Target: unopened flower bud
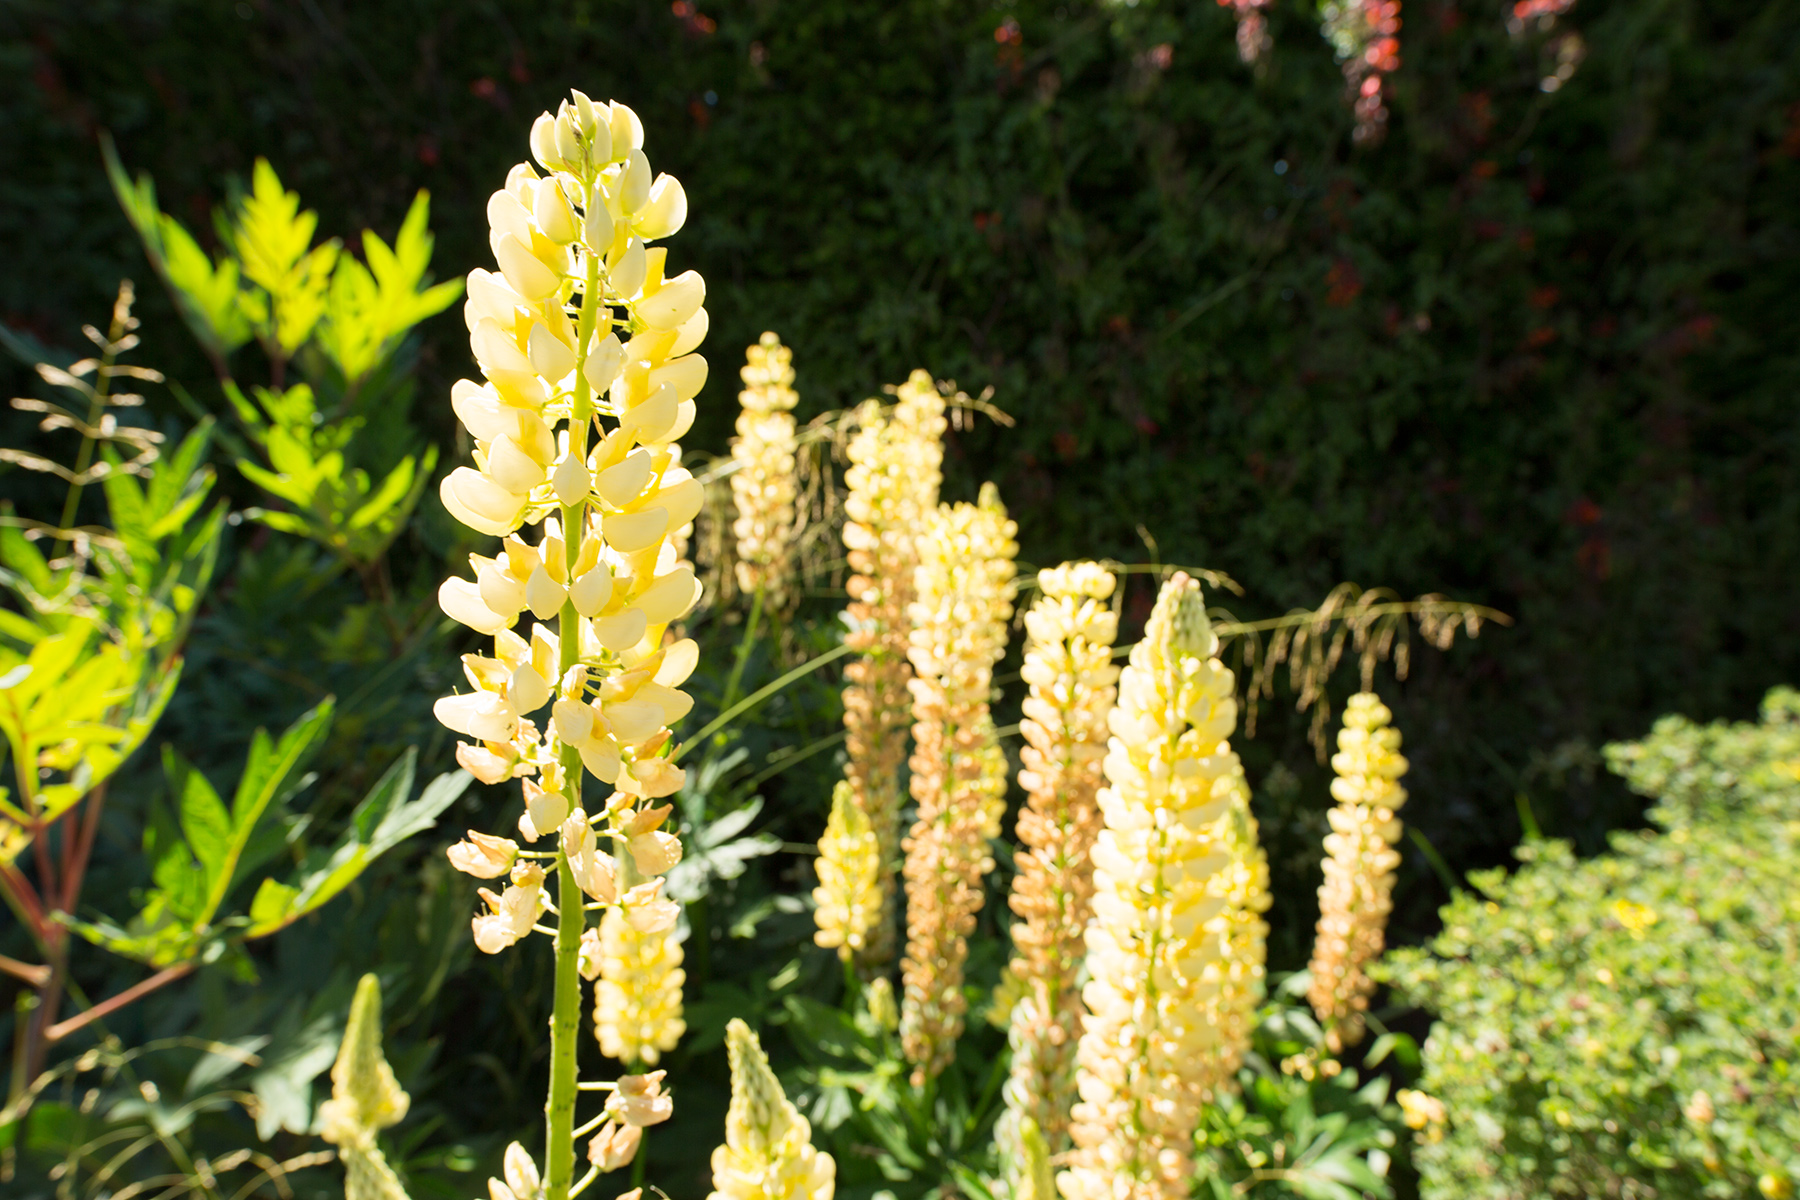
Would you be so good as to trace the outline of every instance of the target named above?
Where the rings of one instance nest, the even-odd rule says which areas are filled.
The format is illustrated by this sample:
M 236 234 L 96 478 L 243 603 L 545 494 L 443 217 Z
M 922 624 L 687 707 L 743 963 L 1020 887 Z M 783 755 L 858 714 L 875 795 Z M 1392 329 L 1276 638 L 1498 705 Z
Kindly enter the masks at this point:
M 505 1180 L 510 1189 L 523 1200 L 536 1195 L 542 1186 L 536 1165 L 529 1154 L 516 1140 L 506 1148 L 503 1163 Z
M 581 162 L 582 156 L 581 140 L 577 127 L 577 119 L 573 108 L 565 102 L 564 106 L 554 124 L 554 136 L 558 154 L 564 163 L 573 166 Z
M 533 157 L 547 170 L 561 170 L 565 164 L 558 150 L 554 119 L 548 112 L 543 112 L 533 123 L 529 139 Z
M 576 240 L 579 230 L 575 216 L 555 176 L 541 180 L 537 188 L 534 215 L 535 221 L 546 237 L 560 245 L 566 245 Z
M 587 498 L 592 486 L 592 476 L 579 455 L 568 453 L 558 465 L 552 476 L 552 485 L 559 501 L 566 506 L 574 506 Z
M 582 240 L 587 249 L 603 255 L 610 251 L 614 237 L 614 224 L 606 203 L 604 190 L 600 182 L 596 181 L 590 193 L 585 209 L 582 230 Z

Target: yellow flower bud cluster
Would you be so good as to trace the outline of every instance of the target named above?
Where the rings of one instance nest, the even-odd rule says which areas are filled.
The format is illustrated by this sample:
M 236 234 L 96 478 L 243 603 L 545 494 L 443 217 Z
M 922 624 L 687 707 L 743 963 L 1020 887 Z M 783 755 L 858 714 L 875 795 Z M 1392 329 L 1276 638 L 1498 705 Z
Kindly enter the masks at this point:
M 850 566 L 847 645 L 860 654 L 845 670 L 844 719 L 848 736 L 846 777 L 877 836 L 881 856 L 882 912 L 868 936 L 864 961 L 875 966 L 892 961 L 895 899 L 891 867 L 899 857 L 900 767 L 906 756 L 906 731 L 911 719 L 908 606 L 912 598 L 917 564 L 916 532 L 936 507 L 941 471 L 945 405 L 929 374 L 920 370 L 897 389 L 896 403 L 888 414 L 872 399 L 858 411 L 859 430 L 848 445 L 844 537 Z
M 881 863 L 879 842 L 865 812 L 856 803 L 849 781 L 841 780 L 834 786 L 832 806 L 825 833 L 818 844 L 820 856 L 816 865 L 821 885 L 814 890 L 816 931 L 814 940 L 820 947 L 837 949 L 841 958 L 847 959 L 865 947 L 868 933 L 879 919 L 881 911 Z
M 831 1200 L 835 1187 L 835 1160 L 810 1144 L 811 1124 L 794 1108 L 774 1075 L 755 1033 L 739 1018 L 728 1022 L 726 1038 L 731 1071 L 731 1099 L 726 1120 L 726 1140 L 711 1155 L 714 1189 L 708 1200 Z
M 618 909 L 607 909 L 597 930 L 586 931 L 591 940 L 583 966 L 600 976 L 595 991 L 594 1023 L 601 1052 L 628 1065 L 656 1065 L 662 1054 L 673 1049 L 686 1029 L 682 1008 L 683 952 L 672 930 L 636 928 Z
M 636 114 L 575 92 L 556 113 L 539 116 L 529 140 L 536 163 L 519 163 L 486 205 L 496 269 L 470 272 L 464 314 L 482 381 L 461 380 L 452 388 L 451 405 L 474 442 L 473 463 L 451 471 L 439 493 L 450 515 L 477 532 L 504 539 L 494 556 L 471 555 L 472 578 L 450 578 L 440 588 L 439 603 L 450 617 L 493 640 L 493 653 L 464 656 L 469 691 L 437 701 L 437 719 L 471 741 L 458 747 L 458 761 L 485 783 L 521 777 L 525 803 L 517 828 L 524 842 L 557 841 L 586 897 L 612 907 L 640 935 L 667 932 L 678 914 L 658 877 L 680 858 L 680 842 L 659 828 L 671 809 L 652 803 L 679 790 L 685 778 L 669 757 L 671 729 L 693 706 L 681 688 L 697 664 L 697 646 L 664 635 L 697 602 L 701 586 L 671 540 L 702 506 L 702 484 L 680 465 L 678 438 L 691 426 L 708 367 L 696 350 L 707 330 L 704 280 L 693 270 L 669 276 L 666 248 L 649 244 L 676 233 L 686 221 L 687 200 L 678 180 L 652 172 Z M 482 890 L 486 910 L 473 921 L 478 948 L 494 953 L 528 935 L 544 911 L 546 870 L 509 839 L 475 833 L 449 853 L 454 866 L 482 878 L 511 878 L 503 895 Z M 579 798 L 584 773 L 612 786 L 612 798 L 588 815 Z M 539 623 L 513 628 L 527 611 Z
M 1220 662 L 1198 583 L 1180 572 L 1166 583 L 1121 679 L 1099 804 L 1106 825 L 1094 843 L 1094 919 L 1087 932 L 1086 1022 L 1078 1053 L 1077 1092 L 1070 1130 L 1075 1147 L 1057 1181 L 1065 1200 L 1185 1200 L 1193 1177 L 1192 1147 L 1203 1104 L 1229 1081 L 1246 1044 L 1263 973 L 1263 911 L 1267 909 L 1266 865 L 1258 848 L 1241 764 L 1228 742 L 1237 718 L 1233 674 Z
M 770 331 L 747 350 L 747 365 L 739 372 L 745 386 L 739 397 L 741 408 L 731 449 L 737 467 L 730 478 L 737 515 L 732 527 L 737 544 L 736 580 L 745 593 L 763 593 L 766 602 L 778 611 L 785 610 L 792 598 L 792 542 L 795 531 L 796 476 L 795 471 L 795 422 L 792 411 L 797 401 L 790 350 Z
M 1006 766 L 989 712 L 994 666 L 1004 654 L 1015 586 L 1016 529 L 991 482 L 982 487 L 978 503 L 938 507 L 921 529 L 910 640 L 915 749 L 911 759 L 911 790 L 919 814 L 904 844 L 908 934 L 903 970 L 901 1037 L 916 1085 L 937 1074 L 951 1061 L 964 1018 L 963 969 L 970 934 L 983 899 L 981 878 L 994 867 L 988 840 L 998 836 L 1004 804 Z
M 1392 712 L 1372 693 L 1358 693 L 1349 699 L 1332 764 L 1336 774 L 1331 789 L 1337 803 L 1329 813 L 1332 831 L 1325 839 L 1324 881 L 1319 891 L 1320 907 L 1308 998 L 1325 1029 L 1328 1047 L 1336 1053 L 1362 1039 L 1369 1000 L 1375 987 L 1365 968 L 1382 953 L 1399 855 L 1394 848 L 1403 827 L 1395 814 L 1407 797 L 1398 781 L 1409 765 L 1400 752 L 1401 734 L 1390 725 Z
M 1118 620 L 1107 602 L 1117 587 L 1114 575 L 1094 562 L 1079 562 L 1039 572 L 1040 597 L 1025 616 L 1027 642 L 1021 674 L 1030 689 L 1023 706 L 1020 784 L 1029 795 L 1016 826 L 1023 847 L 1016 856 L 1010 907 L 1019 920 L 1012 929 L 1015 953 L 1010 970 L 1024 993 L 1012 1009 L 1009 1037 L 1013 1056 L 998 1135 L 1012 1162 L 1023 1163 L 1022 1121 L 1032 1121 L 1052 1155 L 1067 1149 L 1068 1112 L 1074 1102 L 1075 1056 L 1083 1012 L 1078 984 L 1093 889 L 1090 851 L 1102 823 L 1095 801 L 1107 742 L 1107 719 L 1114 703 L 1119 669 L 1111 661 Z
M 346 1171 L 345 1200 L 406 1200 L 406 1192 L 378 1146 L 378 1132 L 402 1120 L 410 1107 L 410 1096 L 401 1089 L 382 1052 L 380 1022 L 380 983 L 373 973 L 361 978 L 354 996 L 339 1053 L 331 1071 L 332 1097 L 319 1107 L 320 1137 L 337 1147 Z

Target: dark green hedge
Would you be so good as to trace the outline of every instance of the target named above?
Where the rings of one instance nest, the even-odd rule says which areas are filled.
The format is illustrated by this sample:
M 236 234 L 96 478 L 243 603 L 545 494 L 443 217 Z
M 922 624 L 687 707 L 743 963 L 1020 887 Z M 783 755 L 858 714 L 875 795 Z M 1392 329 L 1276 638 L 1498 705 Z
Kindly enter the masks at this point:
M 1019 517 L 1026 559 L 1101 553 L 1142 560 L 1141 523 L 1166 559 L 1226 569 L 1251 589 L 1237 609 L 1261 615 L 1316 601 L 1340 578 L 1481 600 L 1520 620 L 1444 657 L 1426 652 L 1399 698 L 1419 823 L 1459 866 L 1497 861 L 1516 835 L 1513 793 L 1528 790 L 1547 831 L 1597 847 L 1601 828 L 1636 819 L 1636 801 L 1591 775 L 1597 746 L 1672 708 L 1699 716 L 1747 714 L 1768 685 L 1800 675 L 1800 481 L 1796 481 L 1800 155 L 1800 6 L 1789 0 L 1583 0 L 1551 30 L 1508 35 L 1501 0 L 1409 0 L 1387 141 L 1353 150 L 1342 81 L 1308 5 L 1277 1 L 1272 54 L 1254 74 L 1236 60 L 1229 11 L 1207 1 L 990 5 L 924 0 L 709 0 L 685 20 L 660 2 L 12 1 L 0 13 L 0 317 L 60 341 L 102 312 L 121 273 L 143 283 L 150 360 L 199 386 L 208 374 L 169 312 L 103 183 L 94 135 L 110 128 L 128 165 L 154 173 L 167 207 L 196 227 L 263 153 L 337 232 L 394 228 L 417 186 L 432 189 L 440 276 L 485 262 L 482 200 L 521 155 L 529 119 L 570 84 L 634 104 L 649 126 L 653 161 L 685 179 L 696 215 L 676 254 L 710 279 L 715 371 L 696 443 L 719 450 L 729 429 L 737 349 L 769 326 L 795 347 L 805 412 L 851 403 L 920 364 L 994 396 L 1020 423 L 953 434 L 950 493 L 996 478 Z M 426 397 L 469 368 L 455 313 L 427 325 Z M 1274 723 L 1250 750 L 1255 774 L 1278 752 L 1303 762 L 1302 722 Z M 1574 32 L 1583 60 L 1560 91 L 1539 87 Z M 425 404 L 422 418 L 448 443 L 448 406 Z M 995 40 L 1010 17 L 1022 39 Z

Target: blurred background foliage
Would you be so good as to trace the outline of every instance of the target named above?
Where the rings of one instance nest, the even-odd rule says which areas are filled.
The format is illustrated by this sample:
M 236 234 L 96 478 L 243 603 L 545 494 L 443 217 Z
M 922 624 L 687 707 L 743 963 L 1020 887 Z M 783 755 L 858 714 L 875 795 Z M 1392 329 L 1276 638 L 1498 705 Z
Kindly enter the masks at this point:
M 300 352 L 251 338 L 229 364 L 189 334 L 102 169 L 102 133 L 132 180 L 147 172 L 158 204 L 216 258 L 267 162 L 342 259 L 380 271 L 362 229 L 400 249 L 421 189 L 429 193 L 430 284 L 486 261 L 484 199 L 523 152 L 526 125 L 571 84 L 635 107 L 659 165 L 684 179 L 694 214 L 677 255 L 708 278 L 712 369 L 689 451 L 722 453 L 732 424 L 739 349 L 771 327 L 795 350 L 802 418 L 851 405 L 919 365 L 993 400 L 1017 426 L 966 420 L 948 434 L 946 498 L 998 480 L 1034 566 L 1078 555 L 1199 564 L 1229 572 L 1248 594 L 1219 598 L 1243 619 L 1316 605 L 1339 579 L 1480 602 L 1517 618 L 1382 682 L 1413 763 L 1407 817 L 1459 872 L 1500 864 L 1532 825 L 1591 854 L 1613 828 L 1642 824 L 1644 803 L 1601 769 L 1600 747 L 1675 709 L 1699 719 L 1749 716 L 1768 686 L 1800 674 L 1800 623 L 1788 591 L 1800 572 L 1800 235 L 1800 7 L 1790 0 L 1584 0 L 1552 26 L 1508 30 L 1505 2 L 1412 0 L 1385 141 L 1353 150 L 1342 78 L 1310 4 L 1278 1 L 1268 10 L 1274 48 L 1253 71 L 1237 61 L 1230 12 L 1206 0 L 952 5 L 941 0 L 690 0 L 654 2 L 7 0 L 0 9 L 0 322 L 67 357 L 128 275 L 138 280 L 144 362 L 167 374 L 140 412 L 174 438 L 205 412 L 219 417 L 219 492 L 250 517 L 226 529 L 214 588 L 192 623 L 181 684 L 155 732 L 227 791 L 256 728 L 282 729 L 333 694 L 337 717 L 314 762 L 313 821 L 335 829 L 409 746 L 425 779 L 450 766 L 450 738 L 427 713 L 454 681 L 456 644 L 429 597 L 466 545 L 413 473 L 464 454 L 445 396 L 472 367 L 455 310 L 423 318 L 357 387 L 343 346 Z M 390 1057 L 418 1102 L 394 1158 L 426 1195 L 435 1169 L 469 1169 L 534 1123 L 549 963 L 529 954 L 474 962 L 464 927 L 471 898 L 438 853 L 469 807 L 503 802 L 477 786 L 428 835 L 385 857 L 332 906 L 254 949 L 258 988 L 211 968 L 110 1020 L 124 1041 L 203 1036 L 260 1064 L 171 1043 L 155 1095 L 253 1094 L 300 1129 L 358 973 L 383 972 Z M 678 1199 L 704 1192 L 699 1156 L 722 1119 L 725 1019 L 805 1022 L 801 994 L 832 998 L 836 965 L 809 945 L 804 846 L 818 836 L 837 766 L 832 746 L 779 774 L 770 754 L 812 747 L 838 729 L 832 671 L 772 698 L 702 766 L 683 813 L 696 832 L 762 794 L 753 823 L 716 829 L 712 893 L 690 909 L 689 1034 L 667 1064 L 683 1086 L 676 1133 L 650 1138 L 651 1170 Z M 1271 966 L 1304 963 L 1329 777 L 1279 695 L 1243 746 L 1275 878 Z M 145 753 L 115 781 L 86 894 L 117 917 L 149 882 L 139 849 L 162 772 Z M 306 451 L 364 472 L 360 504 L 405 470 L 390 525 L 355 543 L 332 535 L 341 506 L 271 460 L 269 429 L 318 428 Z M 835 599 L 822 578 L 786 643 L 753 650 L 744 692 L 833 643 Z M 1446 888 L 1409 847 L 1395 939 L 1430 933 Z M 141 1091 L 158 1138 L 215 1121 L 214 1146 L 254 1145 L 254 1131 L 223 1102 L 169 1118 Z M 698 728 L 725 694 L 734 612 L 712 622 Z M 846 1194 L 927 1185 L 886 1160 L 845 1171 Z M 22 510 L 53 517 L 61 490 L 11 470 L 0 488 Z M 1000 1034 L 966 1038 L 970 1121 Z M 81 983 L 96 997 L 136 980 L 122 964 L 88 963 Z M 1123 641 L 1148 612 L 1154 579 L 1132 579 Z M 0 360 L 7 395 L 42 393 L 24 362 Z M 28 417 L 7 412 L 0 445 L 39 447 Z M 820 1085 L 815 1118 L 848 1120 L 840 1089 Z M 132 1080 L 149 1057 L 84 1067 Z M 76 1088 L 57 1144 L 79 1144 Z M 975 985 L 992 986 L 998 960 L 972 964 Z

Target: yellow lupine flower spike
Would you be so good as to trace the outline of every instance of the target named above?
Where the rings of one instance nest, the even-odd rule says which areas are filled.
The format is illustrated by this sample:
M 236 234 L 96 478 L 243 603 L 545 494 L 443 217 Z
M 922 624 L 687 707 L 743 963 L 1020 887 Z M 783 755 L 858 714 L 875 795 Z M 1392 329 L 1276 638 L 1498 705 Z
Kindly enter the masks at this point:
M 981 878 L 994 867 L 988 841 L 998 835 L 1005 794 L 1005 764 L 989 713 L 993 668 L 1004 653 L 1014 591 L 1015 530 L 993 485 L 986 484 L 976 505 L 940 506 L 921 532 L 909 654 L 914 668 L 914 749 L 910 787 L 919 815 L 906 840 L 907 941 L 901 1014 L 902 1044 L 916 1084 L 939 1073 L 952 1057 L 967 1006 L 962 987 L 967 941 L 983 899 Z
M 713 1191 L 708 1200 L 832 1200 L 835 1184 L 835 1162 L 829 1154 L 816 1150 L 810 1143 L 811 1127 L 786 1097 L 767 1060 L 755 1033 L 739 1018 L 729 1021 L 726 1037 L 732 1080 L 732 1096 L 726 1120 L 726 1142 L 712 1151 Z
M 376 1142 L 379 1131 L 400 1121 L 407 1113 L 411 1099 L 399 1085 L 381 1050 L 381 1001 L 379 981 L 373 973 L 364 975 L 356 989 L 339 1054 L 331 1072 L 333 1096 L 319 1107 L 320 1137 L 338 1147 L 346 1172 L 346 1200 L 406 1200 L 406 1193 Z
M 1333 832 L 1325 837 L 1324 881 L 1319 891 L 1320 910 L 1308 998 L 1326 1031 L 1328 1047 L 1335 1053 L 1361 1040 L 1373 984 L 1365 969 L 1383 950 L 1396 869 L 1401 858 L 1394 848 L 1403 827 L 1395 814 L 1408 795 L 1398 781 L 1409 765 L 1400 752 L 1401 734 L 1390 725 L 1392 713 L 1373 693 L 1358 693 L 1348 700 L 1333 765 L 1332 793 L 1338 804 L 1328 813 Z
M 1102 824 L 1096 800 L 1119 669 L 1111 661 L 1118 620 L 1107 601 L 1116 588 L 1116 577 L 1094 562 L 1082 562 L 1039 572 L 1040 597 L 1026 615 L 1027 645 L 1021 674 L 1030 689 L 1023 708 L 1020 784 L 1029 795 L 1017 821 L 1022 850 L 1017 854 L 1010 906 L 1019 920 L 1012 928 L 1015 952 L 1010 968 L 1023 993 L 1010 1014 L 1011 1074 L 1004 1091 L 1007 1109 L 996 1132 L 1015 1168 L 1015 1190 L 1024 1185 L 1022 1127 L 1029 1120 L 1052 1155 L 1067 1149 L 1068 1112 L 1073 1103 L 1075 1054 L 1083 1010 L 1077 980 L 1084 956 L 1083 934 L 1092 910 L 1091 848 Z
M 662 1054 L 673 1049 L 686 1029 L 682 1007 L 683 951 L 670 930 L 639 931 L 618 908 L 607 909 L 598 928 L 599 956 L 599 980 L 595 990 L 595 1032 L 603 1053 L 628 1065 L 656 1065 Z
M 732 529 L 737 542 L 736 580 L 745 593 L 763 592 L 767 604 L 778 611 L 785 610 L 791 597 L 792 552 L 797 486 L 795 470 L 795 422 L 792 411 L 797 401 L 790 350 L 770 331 L 747 350 L 747 365 L 739 371 L 744 384 L 731 452 L 738 466 L 730 478 L 737 514 Z
M 881 855 L 882 913 L 869 935 L 862 961 L 872 967 L 891 962 L 894 953 L 895 891 L 891 868 L 899 859 L 900 767 L 906 756 L 906 730 L 911 719 L 908 611 L 918 559 L 916 532 L 935 509 L 940 481 L 945 403 L 928 372 L 918 370 L 898 388 L 892 412 L 884 414 L 880 402 L 870 399 L 858 412 L 859 429 L 847 448 L 844 540 L 852 573 L 847 582 L 849 631 L 844 641 L 861 655 L 845 668 L 844 711 L 848 758 L 845 775 L 877 836 Z
M 1097 794 L 1105 825 L 1093 846 L 1095 918 L 1087 932 L 1086 1022 L 1077 1055 L 1079 1100 L 1072 1112 L 1073 1149 L 1057 1182 L 1065 1200 L 1185 1200 L 1193 1177 L 1192 1145 L 1202 1105 L 1229 1082 L 1245 1045 L 1262 978 L 1266 870 L 1248 809 L 1248 790 L 1237 756 L 1227 742 L 1237 718 L 1233 675 L 1216 657 L 1217 647 L 1197 582 L 1179 572 L 1167 582 L 1121 677 L 1104 771 L 1109 785 Z
M 821 885 L 814 890 L 816 931 L 814 941 L 822 947 L 837 949 L 841 958 L 847 959 L 865 947 L 867 935 L 881 915 L 881 865 L 879 843 L 867 816 L 856 803 L 850 783 L 841 779 L 834 788 L 832 807 L 825 833 L 818 844 L 820 856 L 816 865 Z

